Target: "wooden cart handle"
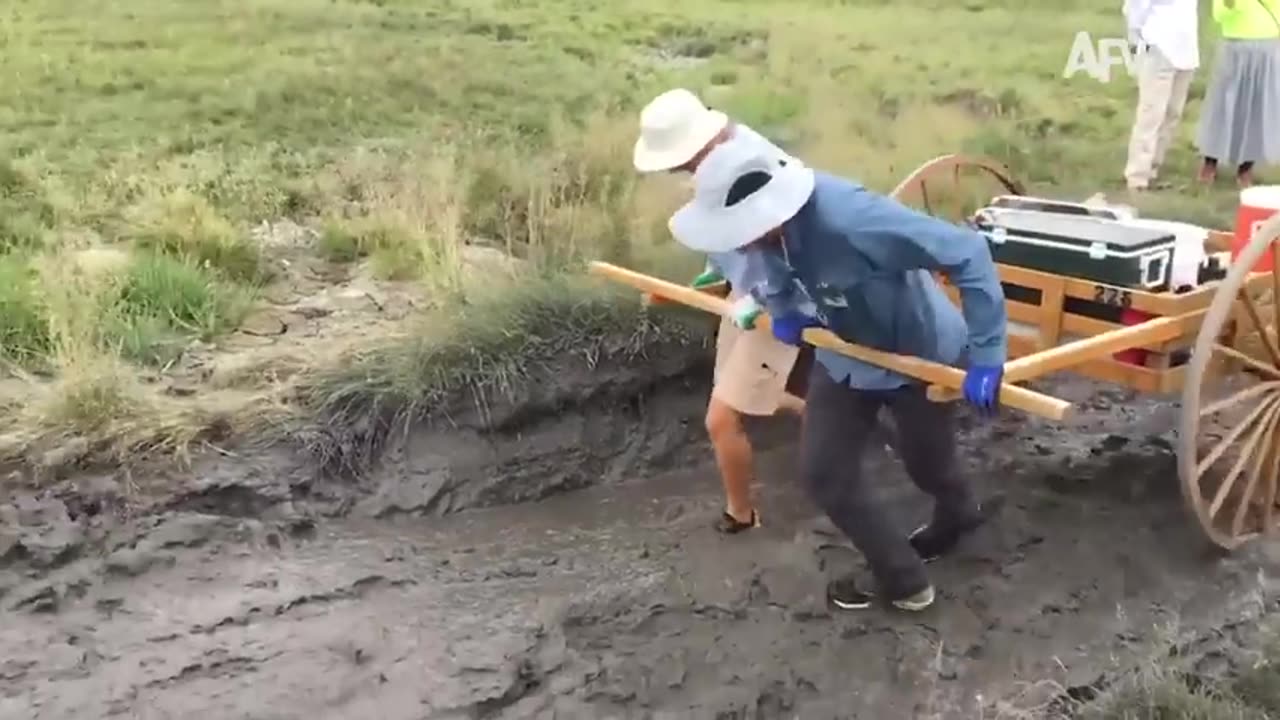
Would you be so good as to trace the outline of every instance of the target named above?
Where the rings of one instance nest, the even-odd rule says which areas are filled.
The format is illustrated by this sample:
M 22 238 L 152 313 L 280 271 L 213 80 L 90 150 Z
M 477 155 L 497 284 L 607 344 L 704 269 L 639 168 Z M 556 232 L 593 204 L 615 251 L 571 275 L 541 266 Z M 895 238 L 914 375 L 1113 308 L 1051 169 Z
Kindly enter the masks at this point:
M 828 330 L 820 328 L 809 328 L 804 331 L 803 339 L 813 346 L 831 350 L 899 373 L 931 384 L 953 389 L 961 389 L 965 375 L 962 370 L 914 357 L 884 352 L 845 342 Z M 669 282 L 604 262 L 592 262 L 589 267 L 593 273 L 653 295 L 662 297 L 723 317 L 731 312 L 731 305 L 728 301 L 689 287 Z M 1045 418 L 1060 421 L 1070 416 L 1072 407 L 1069 402 L 1008 383 L 1001 385 L 1001 404 Z M 755 331 L 769 332 L 769 318 L 763 315 L 757 321 Z

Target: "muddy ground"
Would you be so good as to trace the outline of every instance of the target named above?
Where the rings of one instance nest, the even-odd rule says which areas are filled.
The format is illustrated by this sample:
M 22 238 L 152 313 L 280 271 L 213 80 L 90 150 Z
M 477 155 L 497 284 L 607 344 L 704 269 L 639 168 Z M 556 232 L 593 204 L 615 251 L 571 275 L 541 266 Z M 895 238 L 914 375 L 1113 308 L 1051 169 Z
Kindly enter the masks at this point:
M 1249 634 L 1223 632 L 1271 611 L 1280 553 L 1260 543 L 1225 558 L 1209 550 L 1181 503 L 1170 441 L 1177 405 L 1076 381 L 1046 383 L 1046 390 L 1080 403 L 1082 412 L 1066 427 L 1042 423 L 1012 411 L 996 422 L 964 421 L 964 464 L 1000 511 L 957 555 L 930 566 L 940 592 L 938 605 L 922 615 L 830 612 L 823 599 L 824 579 L 859 563 L 815 511 L 797 484 L 794 421 L 777 420 L 752 429 L 759 440 L 764 529 L 728 539 L 710 529 L 722 500 L 701 425 L 705 364 L 654 380 L 617 374 L 578 405 L 510 414 L 499 433 L 483 433 L 465 419 L 391 440 L 384 465 L 361 481 L 316 476 L 311 458 L 296 452 L 210 452 L 185 471 L 84 474 L 39 493 L 14 480 L 0 517 L 0 718 L 505 718 L 991 718 L 1003 706 L 1033 707 L 1106 676 L 1176 625 L 1206 648 L 1197 660 L 1210 671 L 1232 656 L 1222 648 Z M 930 510 L 888 451 L 868 457 L 906 532 Z

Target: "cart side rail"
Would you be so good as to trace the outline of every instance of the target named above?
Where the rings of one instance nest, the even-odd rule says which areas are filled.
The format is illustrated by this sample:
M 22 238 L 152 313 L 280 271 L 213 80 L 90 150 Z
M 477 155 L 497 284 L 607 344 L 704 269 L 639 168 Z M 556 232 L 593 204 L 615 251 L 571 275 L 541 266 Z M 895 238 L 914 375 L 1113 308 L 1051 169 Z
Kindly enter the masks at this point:
M 830 350 L 916 379 L 945 390 L 958 391 L 962 386 L 966 374 L 963 370 L 919 358 L 880 351 L 843 341 L 827 329 L 811 328 L 804 331 L 804 340 L 813 346 Z M 608 263 L 593 262 L 589 265 L 592 273 L 651 294 L 720 316 L 727 316 L 731 311 L 731 304 L 726 300 L 687 286 L 673 283 Z M 1001 404 L 1048 419 L 1060 421 L 1070 417 L 1073 406 L 1067 401 L 1006 382 L 1001 386 Z M 757 321 L 754 332 L 768 332 L 770 328 L 769 318 L 763 314 Z
M 1131 348 L 1161 343 L 1182 337 L 1199 328 L 1207 308 L 1175 316 L 1155 318 L 1134 325 L 1118 328 L 1018 357 L 1005 364 L 1004 381 L 1010 383 L 1030 380 L 1088 363 Z M 929 388 L 929 398 L 936 401 L 949 401 L 959 397 L 954 389 L 936 383 Z

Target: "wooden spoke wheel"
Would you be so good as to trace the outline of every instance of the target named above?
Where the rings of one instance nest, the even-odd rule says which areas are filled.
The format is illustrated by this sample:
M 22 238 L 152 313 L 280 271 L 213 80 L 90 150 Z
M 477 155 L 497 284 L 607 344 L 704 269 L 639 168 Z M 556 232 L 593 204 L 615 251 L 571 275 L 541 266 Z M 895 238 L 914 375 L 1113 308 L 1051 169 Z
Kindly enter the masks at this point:
M 1261 535 L 1270 535 L 1277 528 L 1277 484 L 1280 480 L 1280 339 L 1276 331 L 1276 299 L 1280 297 L 1280 265 L 1261 273 L 1250 272 L 1269 251 L 1280 247 L 1280 215 L 1262 225 L 1221 282 L 1202 323 L 1183 384 L 1178 460 L 1183 497 L 1212 542 L 1229 551 Z
M 891 196 L 903 203 L 924 211 L 933 216 L 956 222 L 968 220 L 978 208 L 986 205 L 997 194 L 1025 195 L 1022 185 L 1013 179 L 1008 168 L 992 159 L 952 154 L 938 157 L 917 168 L 891 192 Z

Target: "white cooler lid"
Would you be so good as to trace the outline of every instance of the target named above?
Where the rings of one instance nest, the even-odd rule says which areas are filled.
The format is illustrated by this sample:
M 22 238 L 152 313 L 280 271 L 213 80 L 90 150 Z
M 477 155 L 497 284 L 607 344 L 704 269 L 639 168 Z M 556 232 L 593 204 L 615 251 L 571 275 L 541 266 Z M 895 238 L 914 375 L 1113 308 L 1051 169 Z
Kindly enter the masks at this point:
M 1170 278 L 1171 284 L 1174 288 L 1188 286 L 1194 287 L 1198 285 L 1199 269 L 1205 258 L 1205 245 L 1210 233 L 1209 229 L 1188 223 L 1144 218 L 1134 218 L 1123 222 L 1123 224 L 1164 230 L 1173 233 L 1176 239 Z
M 1268 185 L 1266 186 L 1253 186 L 1242 190 L 1240 194 L 1240 204 L 1249 207 L 1274 210 L 1280 211 L 1280 185 Z

